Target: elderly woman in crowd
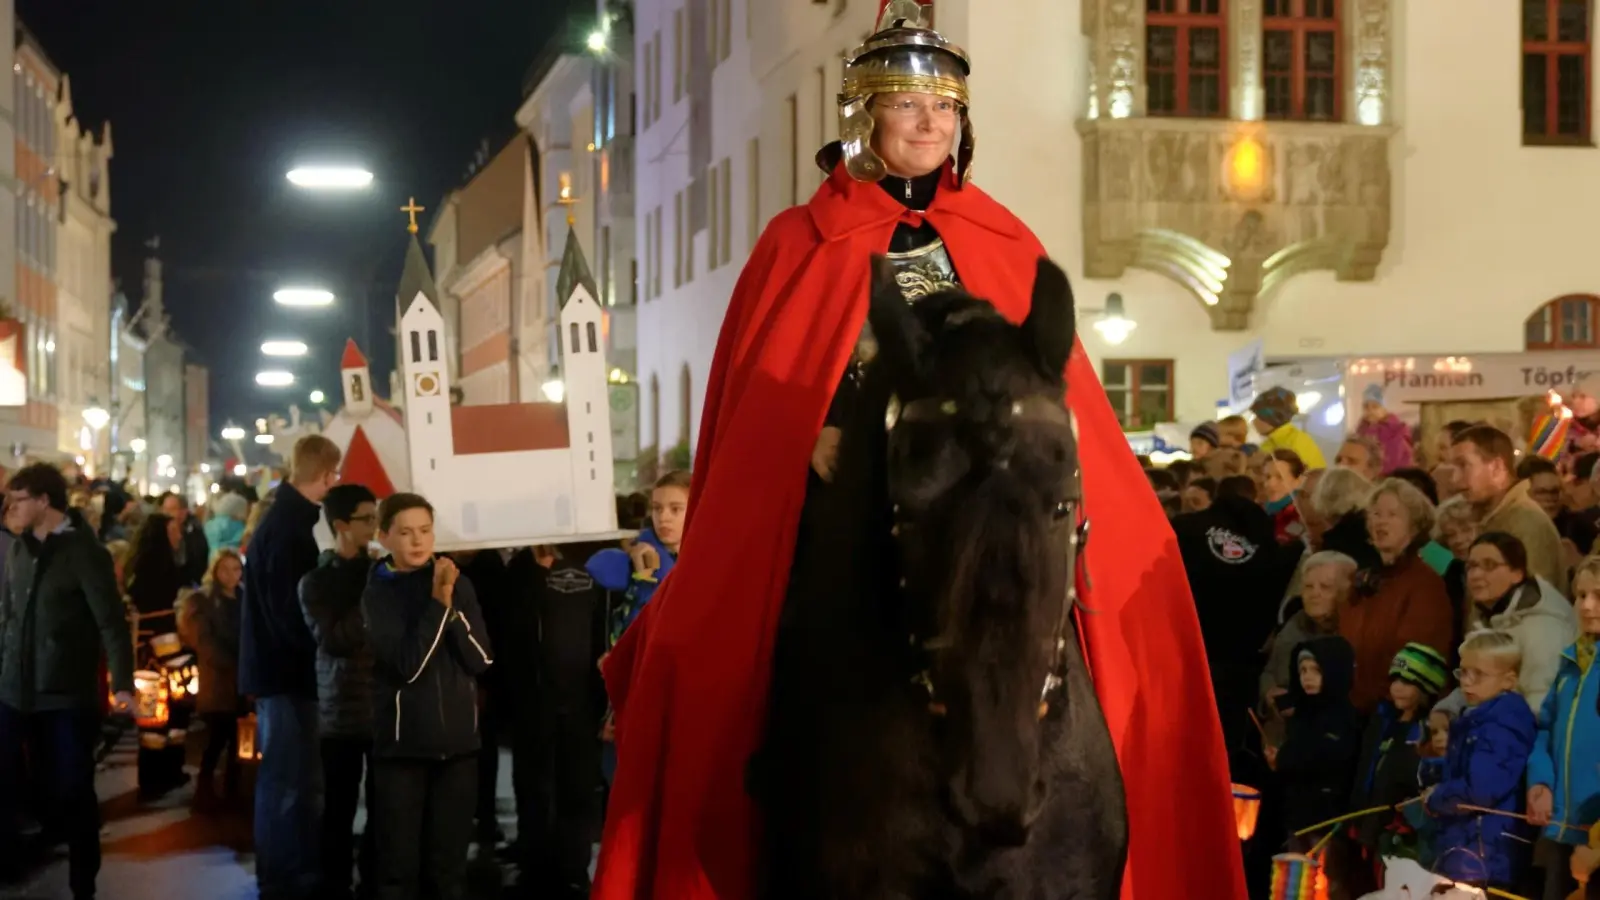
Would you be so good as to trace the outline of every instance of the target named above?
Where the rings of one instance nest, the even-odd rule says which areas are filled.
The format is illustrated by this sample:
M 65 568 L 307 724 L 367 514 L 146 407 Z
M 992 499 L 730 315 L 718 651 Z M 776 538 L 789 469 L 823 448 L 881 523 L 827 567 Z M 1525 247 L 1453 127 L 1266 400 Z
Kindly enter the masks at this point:
M 1360 568 L 1375 567 L 1379 561 L 1368 537 L 1366 525 L 1365 507 L 1372 490 L 1372 484 L 1359 473 L 1347 468 L 1336 468 L 1326 471 L 1317 486 L 1312 499 L 1312 504 L 1323 524 L 1323 529 L 1317 549 L 1339 552 L 1353 559 Z
M 1389 693 L 1389 663 L 1405 644 L 1415 641 L 1447 654 L 1453 637 L 1451 604 L 1442 578 L 1418 556 L 1418 550 L 1432 538 L 1436 512 L 1423 493 L 1403 479 L 1388 478 L 1376 486 L 1366 505 L 1366 521 L 1369 539 L 1380 560 L 1379 567 L 1362 571 L 1350 602 L 1340 615 L 1339 632 L 1355 648 L 1356 676 L 1351 701 L 1362 714 L 1370 714 Z
M 1271 719 L 1278 719 L 1275 699 L 1287 692 L 1295 647 L 1316 637 L 1337 635 L 1340 612 L 1348 603 L 1357 569 L 1356 561 L 1339 552 L 1321 551 L 1306 558 L 1300 570 L 1300 609 L 1289 618 L 1277 632 L 1271 644 L 1266 665 L 1259 678 L 1259 692 L 1262 708 Z

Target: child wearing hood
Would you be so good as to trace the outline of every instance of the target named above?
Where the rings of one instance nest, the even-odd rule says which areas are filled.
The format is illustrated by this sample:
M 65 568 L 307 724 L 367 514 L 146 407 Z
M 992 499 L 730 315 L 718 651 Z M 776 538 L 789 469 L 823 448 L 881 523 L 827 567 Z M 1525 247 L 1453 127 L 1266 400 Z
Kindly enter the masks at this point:
M 1386 408 L 1383 385 L 1374 383 L 1367 386 L 1363 392 L 1362 418 L 1357 430 L 1358 434 L 1375 440 L 1383 450 L 1382 473 L 1386 475 L 1400 469 L 1415 465 L 1415 457 L 1410 428 L 1403 423 L 1399 417 Z
M 1267 762 L 1279 774 L 1284 790 L 1287 825 L 1291 833 L 1344 813 L 1361 737 L 1360 718 L 1348 699 L 1353 679 L 1354 652 L 1345 638 L 1323 635 L 1296 646 L 1288 678 L 1289 692 L 1278 702 L 1286 717 L 1285 738 L 1281 746 L 1265 748 Z
M 1553 846 L 1546 851 L 1546 896 L 1566 896 L 1577 886 L 1573 878 L 1579 867 L 1568 866 L 1567 859 L 1589 844 L 1588 827 L 1600 819 L 1600 770 L 1593 764 L 1600 759 L 1600 684 L 1595 664 L 1597 642 L 1600 638 L 1600 557 L 1590 556 L 1581 562 L 1574 577 L 1574 594 L 1581 632 L 1576 642 L 1563 651 L 1555 681 L 1543 701 L 1538 720 L 1538 732 L 1528 764 L 1527 812 L 1530 824 L 1543 828 L 1543 839 Z M 1594 854 L 1584 853 L 1579 865 L 1586 869 Z M 1600 896 L 1600 882 L 1590 879 L 1596 894 Z
M 1427 713 L 1447 685 L 1450 665 L 1440 652 L 1424 644 L 1413 642 L 1405 645 L 1390 664 L 1390 696 L 1379 704 L 1363 736 L 1350 807 L 1351 811 L 1401 803 L 1416 796 L 1421 748 L 1431 740 L 1426 724 Z M 1367 859 L 1376 865 L 1385 856 L 1418 859 L 1421 853 L 1417 831 L 1407 824 L 1402 811 L 1391 814 L 1374 814 L 1357 821 L 1354 834 Z
M 1518 818 L 1463 809 L 1463 805 L 1520 815 L 1523 800 L 1523 779 L 1537 731 L 1536 717 L 1517 689 L 1522 660 L 1521 649 L 1514 634 L 1504 631 L 1479 631 L 1469 635 L 1460 648 L 1461 666 L 1456 672 L 1467 707 L 1450 726 L 1441 782 L 1423 793 L 1423 806 L 1439 821 L 1434 872 L 1452 880 L 1504 890 L 1514 889 L 1526 866 L 1528 839 Z
M 650 498 L 650 525 L 642 530 L 628 549 L 606 549 L 592 555 L 584 568 L 603 589 L 623 595 L 623 602 L 611 610 L 606 648 L 615 645 L 675 565 L 688 505 L 691 477 L 688 471 L 676 470 L 663 475 L 653 487 Z

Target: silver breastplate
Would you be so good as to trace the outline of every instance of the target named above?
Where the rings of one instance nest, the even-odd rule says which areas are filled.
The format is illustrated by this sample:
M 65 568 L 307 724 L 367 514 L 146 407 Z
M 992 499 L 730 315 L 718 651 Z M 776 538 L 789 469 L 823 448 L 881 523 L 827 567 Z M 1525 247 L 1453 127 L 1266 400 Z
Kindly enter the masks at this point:
M 907 303 L 914 303 L 923 297 L 942 291 L 960 288 L 960 284 L 942 239 L 936 238 L 923 246 L 906 252 L 890 252 L 884 255 L 896 270 L 896 281 Z M 874 358 L 879 348 L 868 323 L 864 322 L 854 355 L 853 365 L 858 368 Z

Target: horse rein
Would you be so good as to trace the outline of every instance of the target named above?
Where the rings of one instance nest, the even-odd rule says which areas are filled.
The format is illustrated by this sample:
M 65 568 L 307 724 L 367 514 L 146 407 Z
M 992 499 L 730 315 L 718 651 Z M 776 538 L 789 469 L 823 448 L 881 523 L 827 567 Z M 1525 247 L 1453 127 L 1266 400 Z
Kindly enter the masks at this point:
M 1082 515 L 1081 498 L 1060 501 L 1052 513 L 1052 530 L 1065 530 L 1064 547 L 1069 575 L 1066 596 L 1054 635 L 1053 658 L 1040 692 L 1037 717 L 1041 721 L 1049 714 L 1049 696 L 1065 683 L 1068 633 L 1072 614 L 1078 600 L 1077 581 L 1078 560 L 1087 542 L 1089 523 Z M 933 397 L 914 400 L 902 406 L 897 396 L 891 396 L 885 423 L 886 432 L 891 434 L 902 423 L 930 423 L 950 420 L 961 412 L 958 401 Z M 1031 395 L 1012 402 L 1004 414 L 1008 421 L 1035 421 L 1070 425 L 1076 436 L 1076 420 L 1059 400 L 1040 395 Z M 939 700 L 927 665 L 911 679 L 912 684 L 922 687 L 927 692 L 929 712 L 937 718 L 947 714 L 947 706 Z M 916 634 L 910 634 L 910 643 L 925 653 L 932 653 L 949 646 L 947 639 L 937 638 L 919 642 Z M 903 526 L 911 526 L 897 503 L 893 508 L 895 523 L 890 532 L 899 542 Z M 996 463 L 1003 470 L 1010 460 L 1003 458 Z M 902 576 L 898 584 L 903 590 L 907 580 Z

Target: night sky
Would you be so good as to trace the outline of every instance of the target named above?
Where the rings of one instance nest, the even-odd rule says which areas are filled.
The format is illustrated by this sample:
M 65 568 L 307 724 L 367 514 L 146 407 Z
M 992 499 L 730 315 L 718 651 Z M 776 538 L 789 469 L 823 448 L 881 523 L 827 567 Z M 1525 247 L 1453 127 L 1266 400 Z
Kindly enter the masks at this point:
M 116 232 L 113 271 L 135 305 L 141 300 L 146 240 L 160 235 L 166 302 L 176 331 L 210 369 L 213 433 L 228 419 L 244 424 L 296 401 L 305 410 L 308 391 L 319 387 L 338 403 L 338 354 L 347 335 L 366 344 L 378 384 L 388 383 L 393 296 L 406 239 L 403 206 L 410 194 L 424 207 L 424 233 L 442 194 L 462 183 L 482 141 L 496 148 L 513 135 L 524 75 L 551 41 L 581 41 L 593 0 L 320 0 L 15 0 L 17 18 L 35 33 L 57 66 L 70 76 L 74 111 L 92 129 L 111 121 L 115 154 L 109 179 Z M 313 194 L 291 187 L 283 174 L 297 163 L 356 162 L 377 174 L 366 194 Z M 295 337 L 311 345 L 311 357 L 291 363 L 298 380 L 294 388 L 271 390 L 254 385 L 262 339 Z M 292 283 L 324 285 L 340 295 L 335 307 L 312 310 L 280 308 L 270 299 L 274 289 Z

